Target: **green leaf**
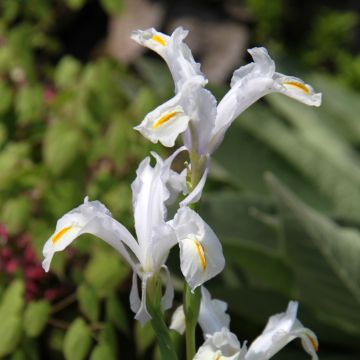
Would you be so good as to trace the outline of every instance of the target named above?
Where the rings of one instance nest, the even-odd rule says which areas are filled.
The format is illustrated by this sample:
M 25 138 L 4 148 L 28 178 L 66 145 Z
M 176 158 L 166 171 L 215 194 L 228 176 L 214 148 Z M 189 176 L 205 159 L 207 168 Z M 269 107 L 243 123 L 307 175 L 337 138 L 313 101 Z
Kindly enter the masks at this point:
M 93 288 L 86 284 L 83 284 L 78 287 L 77 292 L 77 296 L 79 304 L 80 309 L 83 313 L 85 315 L 92 321 L 94 322 L 98 320 L 99 314 L 99 299 L 96 293 L 93 289 Z
M 80 73 L 81 68 L 81 64 L 74 58 L 70 56 L 64 56 L 59 63 L 56 68 L 54 76 L 55 82 L 57 87 L 62 88 L 68 88 L 77 83 L 77 79 Z M 87 0 L 69 0 L 75 3 L 78 3 L 80 7 L 82 2 Z
M 358 168 L 351 166 L 345 161 L 341 164 L 316 146 L 307 140 L 296 131 L 284 125 L 282 120 L 271 114 L 259 105 L 243 114 L 241 125 L 262 141 L 272 148 L 313 183 L 320 191 L 325 196 L 332 202 L 333 211 L 350 219 L 356 219 L 360 211 L 360 172 Z
M 17 114 L 18 120 L 20 123 L 25 124 L 34 121 L 41 122 L 44 108 L 44 102 L 43 89 L 39 86 L 28 86 L 22 87 L 16 98 L 16 104 L 15 106 Z
M 116 15 L 121 14 L 122 11 L 124 6 L 123 1 L 124 0 L 101 0 L 101 4 L 105 11 L 106 11 L 110 14 Z
M 12 91 L 11 91 L 10 87 L 5 84 L 4 81 L 0 81 L 0 92 L 2 95 L 0 98 L 0 114 L 4 114 L 10 107 L 12 103 L 13 97 Z
M 0 217 L 2 222 L 5 223 L 10 234 L 15 234 L 19 233 L 24 230 L 30 217 L 31 212 L 30 205 L 30 200 L 26 197 L 19 197 L 15 198 L 11 198 L 4 203 L 1 213 Z
M 44 139 L 43 150 L 43 154 L 45 163 L 54 175 L 59 175 L 65 172 L 73 163 L 81 151 L 82 145 L 82 137 L 79 131 L 68 124 L 58 121 L 53 121 L 46 130 Z
M 25 289 L 23 281 L 19 280 L 14 280 L 6 289 L 1 300 L 0 309 L 0 320 L 8 314 L 14 315 L 18 315 L 22 312 L 24 305 L 24 289 Z
M 129 335 L 129 325 L 125 310 L 122 304 L 116 296 L 117 295 L 113 294 L 107 299 L 106 304 L 106 313 L 107 321 L 108 321 L 114 324 L 118 329 L 124 333 L 124 334 Z
M 91 346 L 92 341 L 91 336 L 90 330 L 85 322 L 82 318 L 78 318 L 73 321 L 64 338 L 63 352 L 66 360 L 81 360 L 86 358 Z
M 24 318 L 24 327 L 26 334 L 30 337 L 36 337 L 41 334 L 45 327 L 47 323 L 50 314 L 51 308 L 50 304 L 44 300 L 34 301 L 29 303 L 25 311 Z
M 84 275 L 89 284 L 93 287 L 99 296 L 105 296 L 112 293 L 122 282 L 129 274 L 129 268 L 122 260 L 119 254 L 114 251 L 97 250 L 93 255 L 86 267 Z
M 101 331 L 99 337 L 99 343 L 102 344 L 106 344 L 110 349 L 113 355 L 117 355 L 118 351 L 119 343 L 117 334 L 114 328 L 110 323 L 106 323 L 102 330 Z
M 286 258 L 289 265 L 293 268 L 297 283 L 301 302 L 311 307 L 316 311 L 318 318 L 351 334 L 360 334 L 360 261 L 360 233 L 354 229 L 339 226 L 329 218 L 311 208 L 302 202 L 272 175 L 268 175 L 266 179 L 278 203 L 284 226 L 286 239 Z
M 116 359 L 116 357 L 110 347 L 106 343 L 102 343 L 102 344 L 97 345 L 92 352 L 90 358 L 90 360 L 105 360 L 103 359 L 109 360 Z
M 11 353 L 16 349 L 20 341 L 22 334 L 22 321 L 20 316 L 18 315 L 8 313 L 1 317 L 0 326 L 0 358 Z
M 29 144 L 24 142 L 18 142 L 16 143 L 9 143 L 0 153 L 0 187 L 3 188 L 10 186 L 13 187 L 16 180 L 20 178 L 25 172 L 32 168 L 32 164 L 29 159 L 29 155 L 30 149 Z

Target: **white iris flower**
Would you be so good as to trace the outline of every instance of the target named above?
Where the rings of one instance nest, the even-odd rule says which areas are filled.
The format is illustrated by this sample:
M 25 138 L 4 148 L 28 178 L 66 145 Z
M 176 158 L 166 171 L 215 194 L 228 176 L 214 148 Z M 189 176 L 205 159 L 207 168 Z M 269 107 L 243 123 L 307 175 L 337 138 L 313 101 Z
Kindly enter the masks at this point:
M 193 57 L 189 48 L 183 41 L 188 32 L 178 27 L 170 37 L 153 29 L 133 32 L 132 38 L 140 44 L 157 52 L 166 62 L 174 79 L 176 96 L 149 114 L 137 128 L 145 137 L 155 143 L 159 141 L 165 146 L 173 146 L 178 135 L 183 133 L 184 142 L 189 151 L 194 150 L 200 155 L 208 155 L 213 153 L 221 142 L 227 129 L 236 118 L 251 105 L 263 96 L 273 92 L 281 93 L 311 106 L 319 106 L 321 102 L 321 94 L 315 92 L 311 86 L 305 83 L 300 79 L 275 72 L 275 64 L 265 48 L 255 48 L 248 50 L 254 61 L 247 65 L 241 67 L 234 72 L 231 82 L 231 88 L 217 106 L 215 97 L 208 90 L 204 89 L 207 81 Z
M 170 281 L 169 273 L 165 264 L 170 250 L 175 244 L 180 243 L 181 268 L 186 279 L 191 287 L 195 288 L 221 271 L 224 266 L 224 259 L 219 241 L 207 224 L 192 210 L 183 206 L 176 215 L 173 221 L 167 221 L 167 211 L 166 204 L 175 198 L 179 192 L 185 190 L 181 187 L 183 174 L 178 174 L 170 169 L 173 159 L 184 149 L 180 148 L 164 161 L 156 153 L 152 153 L 156 160 L 154 168 L 150 164 L 150 156 L 143 160 L 137 170 L 137 176 L 132 185 L 134 218 L 137 241 L 123 225 L 114 219 L 108 209 L 98 201 L 90 201 L 86 198 L 83 204 L 67 213 L 57 222 L 56 229 L 44 245 L 43 254 L 45 258 L 43 262 L 44 270 L 48 271 L 54 253 L 63 250 L 82 234 L 89 233 L 99 237 L 112 246 L 128 261 L 133 270 L 133 282 L 130 297 L 131 308 L 136 314 L 135 318 L 143 323 L 150 319 L 146 306 L 146 288 L 148 279 L 164 269 L 167 275 L 167 281 L 165 293 L 162 301 L 163 309 L 171 308 L 173 297 L 173 288 Z M 141 279 L 141 296 L 139 296 L 137 276 Z
M 245 344 L 241 347 L 235 335 L 230 332 L 226 326 L 220 330 L 210 335 L 206 335 L 206 340 L 200 348 L 193 360 L 207 360 L 211 359 L 216 360 L 220 359 L 243 360 L 267 360 L 271 358 L 285 346 L 294 339 L 300 337 L 304 350 L 310 355 L 312 360 L 318 360 L 317 352 L 318 348 L 318 344 L 316 336 L 310 329 L 304 327 L 296 317 L 298 306 L 297 302 L 291 301 L 285 313 L 276 314 L 270 317 L 266 326 L 262 334 L 257 338 L 253 342 L 247 351 Z

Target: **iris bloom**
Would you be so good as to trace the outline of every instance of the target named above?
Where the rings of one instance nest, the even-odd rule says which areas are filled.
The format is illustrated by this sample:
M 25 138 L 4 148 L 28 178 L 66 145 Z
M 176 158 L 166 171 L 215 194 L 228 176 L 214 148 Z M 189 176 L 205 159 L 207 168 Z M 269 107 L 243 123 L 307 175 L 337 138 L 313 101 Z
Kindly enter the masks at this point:
M 175 140 L 179 134 L 183 133 L 184 144 L 189 151 L 194 150 L 199 155 L 209 155 L 219 146 L 227 129 L 236 118 L 251 105 L 265 95 L 275 92 L 281 93 L 311 106 L 319 106 L 321 102 L 321 94 L 315 92 L 311 86 L 305 83 L 300 79 L 275 72 L 275 64 L 265 48 L 255 48 L 248 50 L 254 62 L 241 67 L 234 72 L 231 82 L 231 88 L 218 105 L 214 96 L 204 88 L 207 81 L 193 57 L 189 48 L 183 41 L 188 32 L 178 27 L 170 37 L 153 29 L 142 31 L 138 30 L 133 33 L 132 38 L 140 44 L 157 52 L 166 62 L 174 79 L 175 87 L 175 96 L 147 115 L 141 124 L 136 127 L 145 137 L 155 143 L 159 141 L 166 146 L 173 146 Z
M 55 231 L 45 244 L 43 251 L 44 256 L 43 267 L 48 272 L 54 253 L 65 249 L 76 238 L 82 234 L 89 233 L 99 237 L 112 246 L 128 261 L 133 270 L 133 281 L 130 296 L 131 309 L 136 313 L 135 318 L 144 323 L 150 318 L 146 306 L 146 288 L 149 278 L 157 275 L 163 268 L 167 275 L 167 281 L 165 293 L 162 299 L 162 305 L 165 310 L 172 306 L 173 291 L 168 270 L 165 263 L 171 248 L 179 241 L 181 250 L 181 266 L 185 277 L 193 289 L 221 271 L 224 265 L 224 260 L 220 243 L 216 236 L 205 222 L 193 211 L 186 207 L 179 210 L 173 221 L 167 221 L 167 210 L 166 205 L 181 189 L 179 177 L 182 176 L 169 169 L 174 158 L 182 149 L 180 148 L 170 157 L 164 161 L 155 152 L 156 163 L 153 168 L 150 164 L 150 156 L 143 160 L 137 170 L 137 177 L 132 184 L 134 217 L 137 241 L 132 235 L 122 224 L 113 219 L 108 209 L 98 201 L 90 201 L 86 198 L 83 204 L 64 215 L 57 223 Z M 137 277 L 141 278 L 141 299 L 139 295 Z
M 318 357 L 316 353 L 318 349 L 318 344 L 316 336 L 311 330 L 304 327 L 297 318 L 298 303 L 291 300 L 285 313 L 276 314 L 270 317 L 266 326 L 262 334 L 257 338 L 254 341 L 247 350 L 245 345 L 241 348 L 236 336 L 225 327 L 211 335 L 207 335 L 206 341 L 199 349 L 194 360 L 224 359 L 239 360 L 267 360 L 271 358 L 286 345 L 294 339 L 298 337 L 301 339 L 303 347 L 308 354 L 311 355 L 312 360 L 317 360 Z

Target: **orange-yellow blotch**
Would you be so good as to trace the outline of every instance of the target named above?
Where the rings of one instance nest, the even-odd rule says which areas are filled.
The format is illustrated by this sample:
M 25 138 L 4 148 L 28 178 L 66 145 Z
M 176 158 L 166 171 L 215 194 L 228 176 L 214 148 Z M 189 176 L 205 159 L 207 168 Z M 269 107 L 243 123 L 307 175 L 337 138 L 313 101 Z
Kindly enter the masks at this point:
M 151 41 L 152 40 L 158 43 L 163 46 L 166 46 L 167 45 L 166 41 L 160 36 L 158 35 L 154 35 L 151 37 Z
M 206 268 L 206 263 L 205 252 L 202 244 L 200 244 L 198 240 L 194 240 L 195 245 L 199 256 L 202 268 L 204 271 Z
M 293 81 L 286 81 L 282 83 L 285 85 L 287 85 L 295 87 L 298 89 L 299 89 L 305 93 L 307 95 L 311 94 L 309 89 L 306 85 L 299 82 Z
M 318 345 L 314 338 L 312 336 L 308 335 L 308 337 L 313 347 L 316 352 L 318 351 Z
M 155 129 L 164 123 L 166 123 L 168 121 L 177 114 L 177 111 L 173 111 L 166 114 L 161 117 L 154 123 L 152 127 Z
M 62 229 L 58 232 L 52 237 L 52 243 L 55 244 L 56 244 L 57 241 L 67 232 L 73 227 L 71 226 L 67 227 L 66 227 Z

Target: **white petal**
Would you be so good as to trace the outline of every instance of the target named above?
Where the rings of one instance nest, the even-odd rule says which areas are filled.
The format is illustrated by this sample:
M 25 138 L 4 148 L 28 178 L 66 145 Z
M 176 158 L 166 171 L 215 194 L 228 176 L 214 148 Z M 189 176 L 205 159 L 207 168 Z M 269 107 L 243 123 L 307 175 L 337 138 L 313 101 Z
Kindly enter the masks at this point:
M 159 142 L 166 147 L 173 147 L 178 136 L 187 129 L 190 118 L 179 104 L 181 94 L 179 94 L 158 107 L 147 115 L 140 125 L 139 125 L 133 129 L 140 131 L 145 138 L 146 138 L 155 143 Z
M 200 69 L 200 65 L 196 63 L 188 46 L 183 42 L 188 33 L 189 32 L 178 26 L 170 37 L 153 29 L 154 28 L 143 31 L 139 30 L 134 32 L 131 37 L 138 43 L 151 49 L 158 53 L 166 62 L 172 74 L 174 80 L 176 93 L 180 91 L 185 82 L 191 78 L 198 75 L 202 76 Z
M 163 310 L 167 310 L 171 308 L 173 303 L 174 293 L 174 289 L 171 280 L 170 273 L 167 266 L 163 265 L 162 268 L 165 270 L 166 274 L 166 283 L 165 292 L 161 301 L 161 303 Z
M 175 311 L 172 316 L 170 327 L 170 329 L 177 331 L 180 335 L 184 334 L 186 325 L 185 324 L 185 316 L 184 312 L 183 307 L 181 304 Z
M 187 206 L 194 203 L 198 202 L 200 200 L 204 186 L 205 186 L 207 178 L 211 163 L 211 158 L 210 156 L 206 156 L 206 161 L 204 167 L 205 167 L 202 176 L 200 180 L 196 186 L 188 195 L 185 199 L 180 202 L 180 206 Z
M 199 286 L 219 273 L 223 270 L 225 263 L 221 245 L 216 235 L 211 229 L 201 218 L 196 212 L 187 207 L 183 207 L 178 210 L 172 223 L 174 229 L 180 246 L 180 253 L 181 269 L 183 274 L 192 290 Z
M 273 356 L 291 341 L 297 337 L 301 337 L 305 350 L 312 355 L 313 360 L 317 359 L 316 350 L 317 352 L 317 340 L 315 335 L 311 330 L 304 328 L 300 322 L 296 318 L 298 303 L 292 301 L 289 304 L 286 312 L 271 316 L 262 334 L 252 343 L 246 356 L 246 360 L 265 360 L 269 359 Z
M 314 89 L 308 84 L 298 78 L 284 75 L 277 72 L 274 77 L 275 80 L 274 89 L 275 90 L 283 94 L 310 106 L 317 106 L 317 107 L 321 105 L 322 97 L 322 93 L 315 93 Z
M 145 274 L 142 279 L 141 284 L 141 301 L 140 306 L 135 316 L 135 319 L 139 321 L 143 325 L 148 321 L 152 318 L 151 317 L 147 310 L 146 301 L 146 295 L 147 297 L 146 290 L 147 286 L 148 276 L 149 275 Z
M 315 93 L 311 86 L 296 78 L 283 75 L 275 72 L 275 65 L 265 48 L 255 48 L 248 50 L 253 58 L 254 62 L 240 68 L 234 72 L 231 84 L 231 89 L 220 102 L 217 109 L 217 114 L 210 147 L 210 153 L 216 150 L 223 138 L 227 129 L 231 124 L 239 115 L 260 98 L 272 92 L 279 92 L 291 97 L 308 105 L 319 106 L 321 102 L 321 94 Z
M 246 345 L 241 348 L 237 337 L 226 328 L 224 328 L 220 331 L 215 333 L 207 338 L 207 339 L 204 343 L 199 349 L 194 358 L 194 360 L 215 360 L 219 359 L 224 360 L 243 360 L 245 355 L 246 349 Z
M 202 295 L 199 316 L 198 320 L 204 334 L 205 335 L 211 335 L 215 333 L 220 331 L 224 327 L 229 328 L 230 320 L 230 316 L 225 312 L 227 309 L 227 304 L 224 302 L 216 299 L 212 299 L 208 290 L 204 287 L 203 285 L 201 289 Z
M 63 250 L 79 236 L 85 233 L 89 233 L 101 238 L 118 251 L 129 263 L 133 268 L 136 266 L 122 243 L 123 242 L 132 250 L 135 256 L 139 255 L 138 245 L 133 237 L 126 228 L 111 217 L 111 214 L 104 205 L 97 201 L 90 202 L 85 198 L 84 204 L 70 211 L 58 220 L 54 234 L 48 239 L 43 248 L 43 254 L 45 258 L 43 262 L 44 271 L 49 271 L 50 264 L 54 253 Z
M 141 301 L 139 295 L 138 287 L 138 283 L 137 276 L 138 276 L 137 272 L 134 271 L 132 277 L 132 284 L 130 294 L 129 300 L 130 298 L 130 306 L 131 310 L 135 313 L 137 313 L 141 305 Z
M 152 50 L 156 52 L 161 56 L 164 56 L 169 42 L 170 38 L 169 36 L 157 31 L 153 28 L 151 28 L 143 31 L 138 29 L 131 34 L 131 38 L 141 45 L 147 47 Z
M 162 171 L 161 164 L 157 162 L 153 168 L 150 164 L 150 157 L 146 157 L 140 164 L 136 172 L 137 176 L 132 184 L 133 202 L 135 226 L 138 240 L 142 253 L 141 263 L 145 266 L 144 262 L 151 260 L 151 243 L 153 228 L 165 224 L 166 210 L 164 203 L 168 198 L 169 194 L 161 178 Z M 153 264 L 147 264 L 151 266 Z
M 190 125 L 190 136 L 191 140 L 190 143 L 185 143 L 189 151 L 194 150 L 200 155 L 204 155 L 208 153 L 209 145 L 211 141 L 213 128 L 214 128 L 217 111 L 217 101 L 210 91 L 204 88 L 205 84 L 202 77 L 198 76 L 188 81 L 184 86 L 182 90 L 182 96 L 180 100 L 180 103 L 185 112 L 191 120 Z

